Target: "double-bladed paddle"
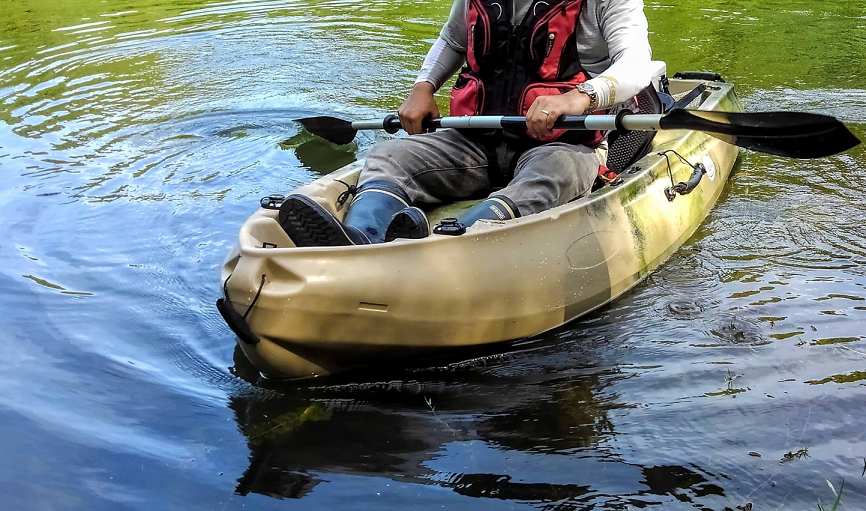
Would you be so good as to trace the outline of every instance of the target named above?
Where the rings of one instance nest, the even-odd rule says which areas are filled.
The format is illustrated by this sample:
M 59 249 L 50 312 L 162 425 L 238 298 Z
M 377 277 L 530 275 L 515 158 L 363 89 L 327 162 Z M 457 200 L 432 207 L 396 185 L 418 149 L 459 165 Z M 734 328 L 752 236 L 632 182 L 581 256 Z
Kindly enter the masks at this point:
M 781 156 L 804 159 L 825 157 L 843 152 L 861 143 L 837 118 L 818 114 L 795 112 L 736 113 L 675 109 L 665 114 L 635 114 L 625 111 L 617 115 L 561 116 L 554 125 L 554 129 L 583 130 L 613 130 L 636 131 L 681 130 L 702 131 L 728 143 L 752 150 Z M 309 132 L 337 144 L 346 144 L 352 141 L 359 130 L 381 129 L 394 134 L 402 127 L 396 115 L 390 115 L 380 120 L 349 121 L 326 116 L 297 119 Z M 423 122 L 423 128 L 498 129 L 521 130 L 526 128 L 525 116 L 464 116 L 428 119 Z

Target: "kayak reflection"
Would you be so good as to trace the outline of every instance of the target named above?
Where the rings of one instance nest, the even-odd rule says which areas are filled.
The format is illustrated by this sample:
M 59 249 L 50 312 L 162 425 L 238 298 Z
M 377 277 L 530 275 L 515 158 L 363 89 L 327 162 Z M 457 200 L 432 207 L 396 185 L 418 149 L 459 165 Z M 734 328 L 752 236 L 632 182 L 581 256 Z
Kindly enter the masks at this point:
M 238 480 L 236 493 L 244 496 L 253 493 L 279 498 L 303 499 L 318 485 L 328 484 L 330 474 L 389 478 L 396 483 L 436 485 L 464 496 L 552 505 L 559 509 L 578 509 L 596 505 L 630 505 L 642 507 L 676 501 L 706 504 L 703 499 L 726 496 L 717 477 L 699 468 L 665 464 L 643 466 L 628 460 L 628 454 L 616 451 L 616 411 L 640 405 L 626 405 L 609 389 L 615 381 L 632 377 L 615 368 L 595 366 L 540 375 L 500 374 L 515 368 L 489 367 L 461 375 L 460 380 L 423 380 L 407 383 L 351 384 L 325 387 L 292 389 L 291 396 L 277 393 L 236 395 L 229 402 L 250 450 L 250 466 Z
M 303 167 L 320 175 L 325 175 L 357 160 L 358 145 L 354 143 L 342 146 L 334 144 L 303 131 L 278 144 L 282 150 L 293 150 L 295 156 Z

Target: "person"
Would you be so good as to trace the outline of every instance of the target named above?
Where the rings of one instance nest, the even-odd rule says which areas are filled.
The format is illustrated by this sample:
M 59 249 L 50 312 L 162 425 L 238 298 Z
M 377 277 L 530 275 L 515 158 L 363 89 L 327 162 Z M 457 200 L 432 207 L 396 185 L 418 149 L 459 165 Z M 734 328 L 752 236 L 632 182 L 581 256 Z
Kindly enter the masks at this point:
M 590 191 L 601 165 L 605 164 L 607 147 L 603 133 L 552 129 L 558 116 L 602 112 L 626 101 L 646 87 L 652 79 L 651 51 L 642 0 L 455 0 L 449 17 L 427 55 L 412 90 L 397 112 L 407 136 L 379 142 L 368 153 L 357 187 L 349 187 L 354 196 L 341 223 L 311 198 L 296 194 L 287 197 L 280 208 L 279 221 L 297 246 L 335 246 L 376 243 L 402 238 L 428 237 L 431 228 L 420 206 L 487 195 L 458 219 L 465 228 L 482 219 L 506 220 L 537 213 L 565 203 Z M 423 119 L 440 116 L 433 94 L 463 66 L 451 94 L 450 115 L 526 115 L 526 132 L 448 129 L 425 133 Z

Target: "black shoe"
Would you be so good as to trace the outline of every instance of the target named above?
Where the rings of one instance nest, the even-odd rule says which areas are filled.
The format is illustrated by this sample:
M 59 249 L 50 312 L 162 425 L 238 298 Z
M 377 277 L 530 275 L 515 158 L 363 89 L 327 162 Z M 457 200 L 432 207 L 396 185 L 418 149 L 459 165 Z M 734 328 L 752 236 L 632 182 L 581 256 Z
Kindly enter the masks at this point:
M 279 222 L 297 247 L 318 246 L 340 246 L 379 243 L 384 242 L 386 230 L 394 214 L 408 206 L 409 200 L 404 191 L 396 184 L 386 180 L 371 180 L 359 187 L 357 193 L 341 223 L 326 210 L 309 197 L 296 194 L 287 197 L 280 209 Z
M 391 220 L 386 232 L 385 239 L 386 242 L 399 238 L 416 239 L 420 239 L 429 236 L 430 232 L 430 226 L 426 216 L 423 211 L 418 208 L 413 206 L 404 209 L 396 213 Z
M 368 243 L 361 233 L 345 229 L 343 225 L 326 210 L 312 199 L 304 195 L 294 194 L 287 197 L 281 205 L 279 215 L 279 223 L 297 247 L 322 246 L 344 246 L 357 244 Z

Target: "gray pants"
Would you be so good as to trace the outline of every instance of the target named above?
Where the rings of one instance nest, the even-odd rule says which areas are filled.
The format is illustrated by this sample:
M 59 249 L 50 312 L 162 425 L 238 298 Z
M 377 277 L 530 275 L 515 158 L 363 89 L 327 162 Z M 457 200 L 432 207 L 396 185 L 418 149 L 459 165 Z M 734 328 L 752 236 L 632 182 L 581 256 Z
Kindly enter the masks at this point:
M 406 191 L 413 203 L 434 204 L 464 199 L 491 191 L 494 185 L 490 177 L 488 156 L 482 145 L 468 138 L 456 130 L 448 129 L 435 132 L 388 140 L 376 144 L 369 152 L 359 179 L 359 184 L 375 179 L 385 179 L 397 183 Z M 516 204 L 521 215 L 537 213 L 565 203 L 590 191 L 598 173 L 599 165 L 606 161 L 607 147 L 606 142 L 596 149 L 583 146 L 555 142 L 529 149 L 518 158 L 512 179 L 504 189 L 494 191 L 491 195 L 504 195 Z M 494 165 L 507 168 L 510 157 L 503 146 L 496 151 L 498 161 Z

